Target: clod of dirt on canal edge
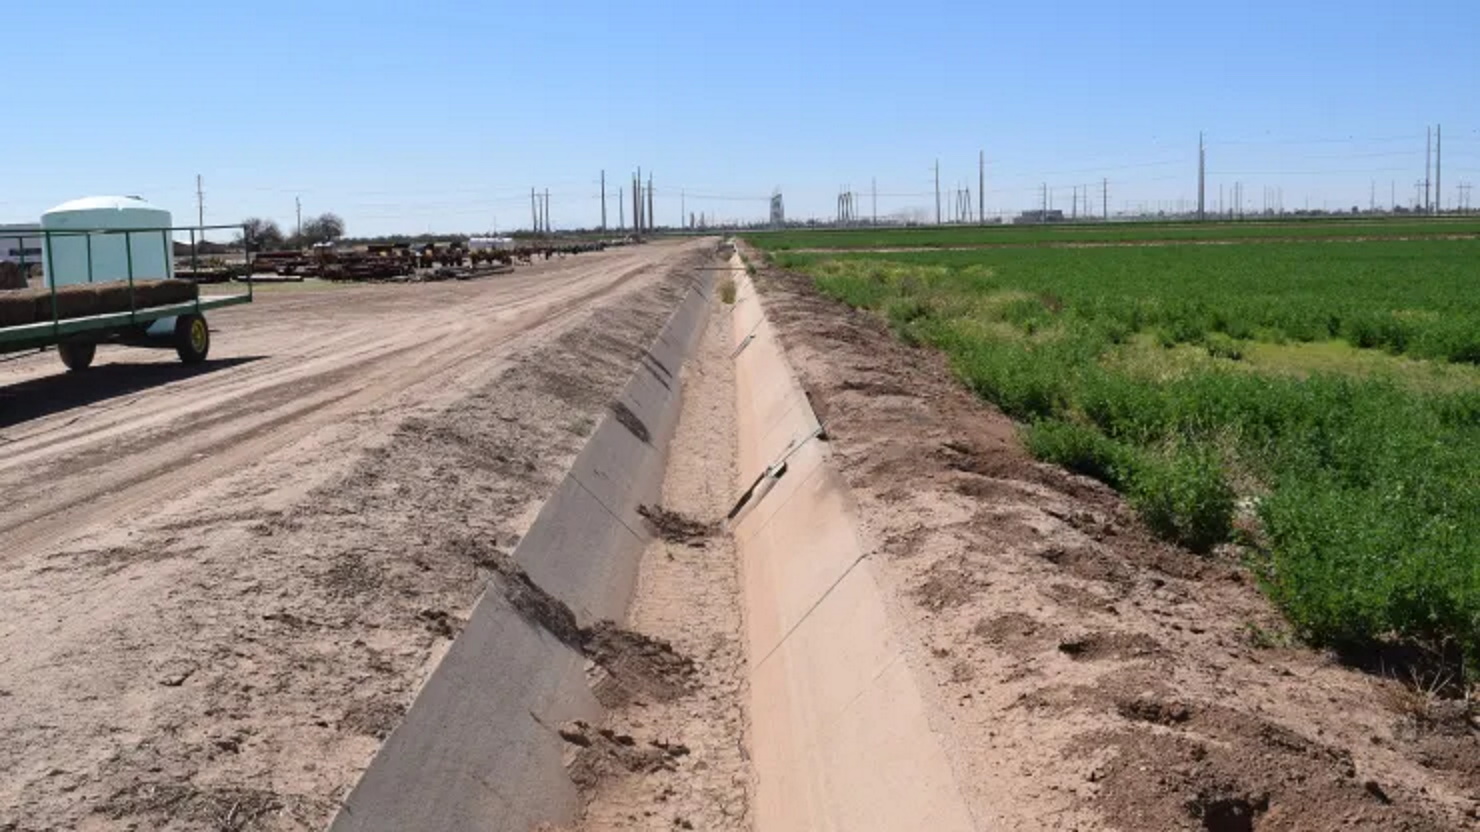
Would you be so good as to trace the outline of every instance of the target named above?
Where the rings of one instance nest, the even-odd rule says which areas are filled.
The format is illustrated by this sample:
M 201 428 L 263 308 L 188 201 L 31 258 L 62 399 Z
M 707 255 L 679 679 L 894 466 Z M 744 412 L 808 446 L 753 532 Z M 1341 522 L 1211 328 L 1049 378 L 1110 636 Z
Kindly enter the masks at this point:
M 663 540 L 701 548 L 707 540 L 718 531 L 718 524 L 713 522 L 702 522 L 676 511 L 659 506 L 640 505 L 636 512 L 645 519 Z
M 576 750 L 568 769 L 573 782 L 582 789 L 588 791 L 596 787 L 603 780 L 624 774 L 646 774 L 664 770 L 671 771 L 676 769 L 676 760 L 689 754 L 690 750 L 685 745 L 658 740 L 640 743 L 632 736 L 607 728 L 596 729 L 582 721 L 574 721 L 559 728 L 560 737 Z
M 533 582 L 519 565 L 508 555 L 500 553 L 491 558 L 488 564 L 497 577 L 499 591 L 525 620 L 548 631 L 567 646 L 585 656 L 592 663 L 587 673 L 598 701 L 608 708 L 639 701 L 668 701 L 692 692 L 696 666 L 691 659 L 678 653 L 668 642 L 626 630 L 609 621 L 600 622 L 590 627 L 579 627 L 573 610 Z

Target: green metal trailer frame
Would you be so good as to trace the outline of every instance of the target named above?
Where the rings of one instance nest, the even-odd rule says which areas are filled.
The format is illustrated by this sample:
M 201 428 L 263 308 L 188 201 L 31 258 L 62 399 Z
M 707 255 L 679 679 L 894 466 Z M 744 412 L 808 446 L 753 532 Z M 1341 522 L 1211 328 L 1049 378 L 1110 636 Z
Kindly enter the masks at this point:
M 160 233 L 168 258 L 174 259 L 174 233 L 189 233 L 192 252 L 192 269 L 198 271 L 198 232 L 202 241 L 207 231 L 233 229 L 241 233 L 245 244 L 248 276 L 250 274 L 251 244 L 242 225 L 210 225 L 154 228 L 49 230 L 38 227 L 34 230 L 0 234 L 0 240 L 18 239 L 20 255 L 19 264 L 24 274 L 29 272 L 25 252 L 26 238 L 42 238 L 46 262 L 52 261 L 52 239 L 59 237 L 87 236 L 88 283 L 93 283 L 92 241 L 95 237 L 124 234 L 130 310 L 75 318 L 60 318 L 57 300 L 57 288 L 52 275 L 45 275 L 51 301 L 52 320 L 0 328 L 0 353 L 13 352 L 69 344 L 121 343 L 129 346 L 168 347 L 175 345 L 167 341 L 154 342 L 144 334 L 153 322 L 170 317 L 195 316 L 204 321 L 204 311 L 235 305 L 250 303 L 254 300 L 254 286 L 249 276 L 245 293 L 200 297 L 198 289 L 196 300 L 160 306 L 139 307 L 136 300 L 133 248 L 134 234 Z

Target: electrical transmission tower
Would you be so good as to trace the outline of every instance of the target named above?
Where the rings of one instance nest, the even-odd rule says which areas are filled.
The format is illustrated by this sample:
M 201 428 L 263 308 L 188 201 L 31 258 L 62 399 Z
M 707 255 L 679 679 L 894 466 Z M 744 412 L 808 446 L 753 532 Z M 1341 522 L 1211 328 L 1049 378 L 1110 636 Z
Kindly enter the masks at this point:
M 856 218 L 855 209 L 855 195 L 846 186 L 840 192 L 837 198 L 837 225 L 846 226 L 854 224 Z

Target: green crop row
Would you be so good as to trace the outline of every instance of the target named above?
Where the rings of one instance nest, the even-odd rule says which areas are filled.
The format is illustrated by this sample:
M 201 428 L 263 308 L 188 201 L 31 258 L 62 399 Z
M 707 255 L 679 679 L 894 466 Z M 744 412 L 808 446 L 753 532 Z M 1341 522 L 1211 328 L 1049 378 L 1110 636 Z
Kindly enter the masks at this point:
M 940 248 L 1003 245 L 1017 246 L 1135 242 L 1192 242 L 1205 241 L 1404 238 L 1480 235 L 1480 218 L 1378 218 L 1362 217 L 1339 220 L 1328 218 L 1299 220 L 1191 223 L 1143 222 L 898 228 L 894 229 L 791 230 L 757 233 L 749 238 L 755 245 L 770 251 L 821 249 Z
M 1480 372 L 1464 368 L 1442 390 L 1413 385 L 1412 369 L 1433 363 L 1390 358 L 1402 371 L 1385 377 L 1321 369 L 1299 374 L 1267 371 L 1244 356 L 1262 341 L 1344 339 L 1356 346 L 1472 362 L 1480 323 L 1480 244 L 1470 240 L 1391 243 L 961 252 L 864 257 L 784 256 L 789 265 L 811 272 L 821 290 L 858 307 L 879 311 L 906 339 L 943 349 L 963 382 L 1024 424 L 1025 444 L 1034 455 L 1109 483 L 1124 493 L 1154 530 L 1199 552 L 1235 538 L 1248 545 L 1266 587 L 1303 635 L 1319 643 L 1360 645 L 1396 638 L 1459 650 L 1478 668 L 1480 659 Z
M 1457 362 L 1480 363 L 1480 240 L 1249 245 L 909 252 L 888 254 L 778 255 L 781 263 L 808 264 L 823 258 L 842 263 L 885 256 L 888 264 L 946 267 L 944 290 L 970 292 L 1004 286 L 1050 301 L 1023 312 L 1048 320 L 1057 304 L 1068 304 L 1071 316 L 1125 335 L 1145 330 L 1173 343 L 1200 343 L 1212 332 L 1243 340 L 1311 342 L 1337 338 L 1355 347 Z

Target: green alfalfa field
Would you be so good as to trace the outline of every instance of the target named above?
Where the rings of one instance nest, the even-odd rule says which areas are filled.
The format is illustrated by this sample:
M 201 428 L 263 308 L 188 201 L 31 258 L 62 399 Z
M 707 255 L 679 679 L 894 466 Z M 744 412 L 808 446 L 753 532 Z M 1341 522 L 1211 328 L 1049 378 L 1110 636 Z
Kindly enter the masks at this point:
M 945 351 L 963 383 L 1021 422 L 1025 445 L 1038 457 L 1100 479 L 1121 490 L 1157 532 L 1200 553 L 1233 542 L 1300 635 L 1315 644 L 1361 649 L 1393 644 L 1423 647 L 1480 677 L 1480 239 L 1334 241 L 830 253 L 774 252 L 777 265 L 811 275 L 824 293 L 886 317 L 900 337 Z M 794 231 L 783 238 L 788 248 L 834 248 L 835 234 L 814 245 Z M 752 241 L 763 248 L 778 238 L 760 234 Z M 880 247 L 909 244 L 885 238 Z

